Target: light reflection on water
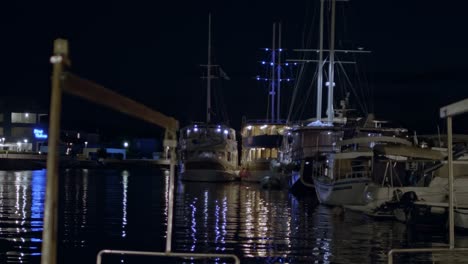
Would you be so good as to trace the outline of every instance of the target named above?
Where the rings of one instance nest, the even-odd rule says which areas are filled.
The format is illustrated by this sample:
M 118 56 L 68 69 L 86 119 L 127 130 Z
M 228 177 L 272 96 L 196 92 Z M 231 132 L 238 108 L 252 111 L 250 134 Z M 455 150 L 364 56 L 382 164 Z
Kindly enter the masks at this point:
M 216 183 L 178 182 L 176 188 L 174 217 L 173 250 L 179 252 L 233 253 L 239 256 L 243 263 L 385 263 L 388 249 L 407 247 L 428 246 L 427 240 L 442 243 L 446 241 L 445 235 L 407 232 L 405 225 L 388 221 L 374 221 L 362 215 L 346 211 L 343 217 L 336 217 L 330 208 L 318 205 L 314 200 L 299 200 L 284 190 L 263 190 L 258 185 L 238 182 L 228 183 Z M 168 173 L 152 170 L 65 170 L 61 172 L 60 188 L 59 221 L 60 263 L 94 263 L 97 251 L 104 248 L 158 251 L 164 251 L 168 196 Z M 0 250 L 0 263 L 39 263 L 42 223 L 46 181 L 45 170 L 35 171 L 0 171 Z M 131 258 L 108 258 L 108 263 L 143 263 L 140 261 L 132 262 Z M 409 258 L 401 258 L 401 262 L 418 262 L 429 259 L 424 256 Z M 466 236 L 457 235 L 457 245 L 468 244 Z

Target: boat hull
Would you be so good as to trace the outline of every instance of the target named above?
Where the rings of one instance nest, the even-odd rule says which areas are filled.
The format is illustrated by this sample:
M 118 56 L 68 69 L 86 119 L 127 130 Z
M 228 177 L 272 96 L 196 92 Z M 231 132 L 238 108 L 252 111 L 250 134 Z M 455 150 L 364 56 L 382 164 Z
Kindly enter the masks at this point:
M 371 179 L 364 177 L 360 178 L 337 180 L 332 182 L 328 182 L 322 181 L 318 179 L 314 179 L 315 189 L 319 202 L 323 204 L 335 206 L 350 205 L 361 205 L 365 204 L 364 194 L 367 187 Z
M 260 182 L 263 178 L 267 176 L 271 176 L 272 173 L 269 171 L 262 171 L 257 170 L 253 171 L 250 171 L 244 175 L 241 175 L 240 179 L 243 181 L 250 182 Z
M 202 169 L 198 169 L 196 170 L 187 170 L 180 173 L 180 179 L 184 181 L 211 182 L 226 182 L 239 180 L 237 174 L 233 171 L 218 170 Z

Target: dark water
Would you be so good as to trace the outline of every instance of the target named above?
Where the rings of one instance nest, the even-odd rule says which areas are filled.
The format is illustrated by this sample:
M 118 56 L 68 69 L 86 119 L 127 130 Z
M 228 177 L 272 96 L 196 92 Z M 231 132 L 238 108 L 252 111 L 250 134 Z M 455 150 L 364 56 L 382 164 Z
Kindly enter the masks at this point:
M 386 263 L 386 254 L 392 248 L 432 246 L 447 242 L 446 234 L 408 231 L 404 224 L 388 221 L 375 221 L 357 213 L 347 211 L 341 216 L 336 216 L 331 208 L 315 204 L 315 200 L 298 200 L 286 190 L 262 190 L 257 184 L 233 183 L 184 183 L 178 182 L 176 186 L 176 202 L 172 251 L 182 252 L 232 253 L 238 255 L 243 263 Z M 60 183 L 59 263 L 96 263 L 96 253 L 102 249 L 118 249 L 164 251 L 167 213 L 167 190 L 168 174 L 159 170 L 73 170 L 62 171 Z M 46 179 L 45 170 L 38 171 L 0 172 L 0 263 L 38 263 L 40 259 L 43 211 Z M 103 258 L 104 263 L 170 263 L 176 260 L 168 258 L 141 258 L 116 256 Z M 402 255 L 396 258 L 401 263 L 424 263 L 430 260 L 429 256 L 420 254 L 411 257 Z M 457 235 L 457 246 L 467 245 L 468 237 Z M 176 259 L 184 263 L 206 263 L 201 261 Z

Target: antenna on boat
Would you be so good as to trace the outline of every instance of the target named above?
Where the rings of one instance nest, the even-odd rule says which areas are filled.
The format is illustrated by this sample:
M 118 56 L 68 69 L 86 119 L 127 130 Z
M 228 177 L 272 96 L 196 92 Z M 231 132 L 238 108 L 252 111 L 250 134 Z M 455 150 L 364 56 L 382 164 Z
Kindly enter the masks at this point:
M 327 121 L 331 124 L 333 121 L 334 113 L 333 104 L 334 82 L 334 64 L 335 32 L 335 20 L 336 2 L 335 0 L 331 0 L 331 32 L 330 37 L 329 66 L 329 70 L 328 93 L 327 114 L 328 118 Z
M 207 114 L 206 112 L 207 118 L 207 123 L 211 123 L 211 77 L 212 79 L 211 72 L 211 22 L 211 13 L 209 13 L 208 22 L 208 48 L 207 69 Z
M 317 121 L 320 121 L 322 116 L 322 100 L 323 78 L 323 35 L 324 13 L 324 0 L 320 0 L 320 21 L 319 52 L 318 70 L 317 83 L 317 96 L 316 115 Z
M 282 52 L 281 45 L 281 22 L 279 22 L 278 25 L 278 47 L 277 66 L 277 112 L 276 118 L 277 116 L 277 121 L 280 122 L 280 99 L 281 79 L 281 50 Z
M 271 64 L 270 62 L 271 67 L 273 67 L 271 71 L 271 88 L 270 92 L 271 98 L 271 117 L 272 123 L 275 119 L 275 72 L 274 67 L 276 63 L 275 57 L 276 51 L 276 46 L 275 48 L 276 40 L 276 23 L 273 23 L 272 45 L 272 51 Z

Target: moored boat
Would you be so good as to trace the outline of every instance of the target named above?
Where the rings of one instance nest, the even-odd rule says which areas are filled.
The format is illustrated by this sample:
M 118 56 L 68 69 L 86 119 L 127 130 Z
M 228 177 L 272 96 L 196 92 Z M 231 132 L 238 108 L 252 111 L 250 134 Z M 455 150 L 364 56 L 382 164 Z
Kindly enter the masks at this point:
M 212 122 L 211 116 L 213 110 L 211 107 L 211 79 L 216 78 L 212 75 L 213 67 L 220 67 L 211 63 L 211 14 L 209 17 L 208 40 L 208 61 L 206 66 L 207 70 L 207 89 L 206 122 L 193 124 L 185 127 L 180 130 L 179 150 L 180 170 L 180 179 L 187 181 L 207 181 L 212 182 L 238 180 L 238 154 L 236 136 L 235 130 L 225 124 Z

